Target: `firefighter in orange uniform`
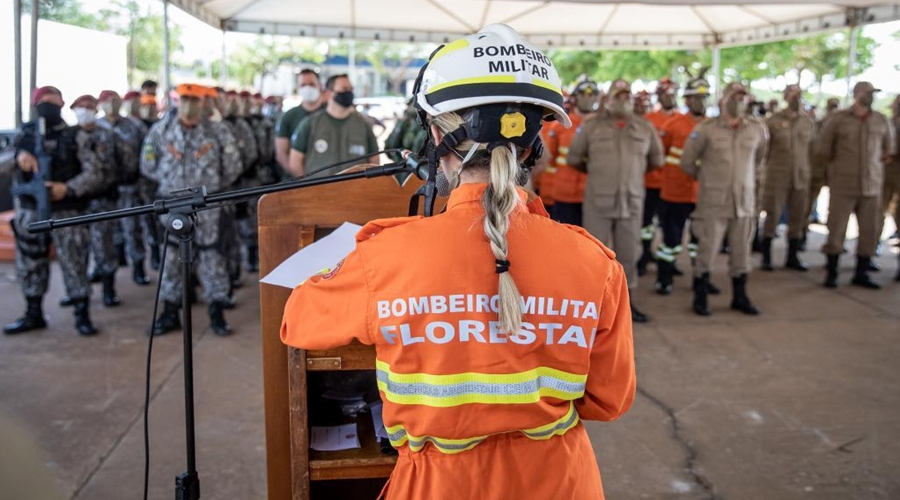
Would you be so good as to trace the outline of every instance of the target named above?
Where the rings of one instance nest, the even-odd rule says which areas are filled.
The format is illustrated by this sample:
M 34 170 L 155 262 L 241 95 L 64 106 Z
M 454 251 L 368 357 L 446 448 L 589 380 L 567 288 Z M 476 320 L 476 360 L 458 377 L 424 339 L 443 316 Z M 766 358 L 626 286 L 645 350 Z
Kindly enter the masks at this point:
M 435 500 L 467 498 L 494 500 L 521 498 L 595 500 L 604 498 L 595 455 L 581 420 L 615 420 L 630 407 L 636 390 L 628 289 L 623 270 L 610 250 L 578 227 L 559 224 L 525 209 L 526 193 L 515 185 L 523 162 L 529 162 L 544 117 L 568 123 L 553 63 L 506 25 L 489 25 L 476 34 L 441 47 L 420 75 L 416 104 L 427 122 L 436 157 L 454 187 L 444 213 L 425 219 L 419 217 L 375 220 L 358 232 L 356 249 L 333 271 L 312 278 L 295 290 L 286 305 L 281 335 L 286 344 L 306 349 L 333 348 L 355 340 L 375 346 L 377 378 L 386 429 L 400 456 L 381 498 Z M 566 256 L 553 266 L 546 266 L 547 255 Z M 513 46 L 515 56 L 498 51 Z M 515 64 L 525 57 L 532 65 Z
M 660 197 L 663 179 L 663 169 L 656 169 L 648 172 L 644 177 L 645 187 L 645 195 L 642 226 L 641 230 L 642 252 L 637 268 L 639 275 L 643 276 L 646 272 L 647 264 L 654 260 L 652 245 L 655 234 L 654 218 L 661 219 L 661 201 Z M 659 133 L 665 122 L 677 114 L 677 96 L 678 86 L 668 78 L 664 78 L 659 82 L 655 91 L 659 107 L 656 111 L 644 115 L 644 118 L 650 122 Z
M 680 169 L 680 161 L 685 143 L 696 125 L 706 120 L 707 100 L 709 96 L 709 84 L 704 78 L 694 78 L 688 82 L 683 94 L 688 113 L 684 114 L 676 114 L 667 120 L 660 129 L 660 133 L 666 156 L 666 162 L 662 170 L 663 174 L 661 192 L 660 223 L 663 234 L 663 240 L 655 253 L 658 272 L 655 287 L 658 294 L 667 295 L 672 291 L 673 277 L 684 274 L 676 267 L 677 258 L 683 250 L 684 228 L 697 203 L 698 183 Z M 697 239 L 691 230 L 688 246 L 689 255 L 692 260 L 696 258 L 697 247 Z M 710 283 L 710 293 L 718 294 L 719 290 Z
M 535 190 L 540 196 L 545 207 L 551 212 L 556 201 L 555 192 L 557 173 L 557 166 L 553 158 L 546 147 L 544 153 L 537 163 L 532 173 L 532 182 Z M 549 133 L 557 123 L 551 121 L 547 121 L 543 123 L 540 135 L 542 142 L 546 145 L 552 142 L 552 138 Z M 564 108 L 568 114 L 571 114 L 573 97 L 563 90 L 564 104 Z
M 594 81 L 586 79 L 576 85 L 571 95 L 573 106 L 568 115 L 572 123 L 571 127 L 566 128 L 560 121 L 549 122 L 549 128 L 545 126 L 546 133 L 543 134 L 545 149 L 545 158 L 555 166 L 553 185 L 553 195 L 554 203 L 550 212 L 552 218 L 558 222 L 582 226 L 582 207 L 587 174 L 568 166 L 566 159 L 571 141 L 583 120 L 597 111 L 599 105 L 600 89 Z

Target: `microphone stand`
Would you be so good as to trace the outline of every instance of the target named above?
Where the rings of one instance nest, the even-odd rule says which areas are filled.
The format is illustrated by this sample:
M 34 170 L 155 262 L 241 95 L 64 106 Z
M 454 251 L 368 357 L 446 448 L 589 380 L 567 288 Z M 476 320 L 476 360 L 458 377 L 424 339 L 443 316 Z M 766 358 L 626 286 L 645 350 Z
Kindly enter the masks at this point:
M 319 178 L 293 180 L 271 185 L 236 190 L 209 195 L 204 186 L 189 188 L 173 192 L 171 198 L 156 200 L 153 204 L 61 219 L 53 219 L 36 222 L 29 225 L 29 231 L 33 233 L 44 233 L 55 229 L 148 214 L 167 215 L 166 228 L 179 241 L 179 259 L 182 265 L 183 337 L 186 443 L 186 471 L 176 477 L 175 500 L 200 500 L 200 485 L 196 464 L 193 369 L 191 305 L 189 301 L 190 276 L 193 259 L 193 241 L 196 232 L 195 216 L 197 212 L 231 205 L 266 194 L 359 179 L 382 177 L 413 171 L 404 161 L 371 167 L 357 172 L 327 176 Z

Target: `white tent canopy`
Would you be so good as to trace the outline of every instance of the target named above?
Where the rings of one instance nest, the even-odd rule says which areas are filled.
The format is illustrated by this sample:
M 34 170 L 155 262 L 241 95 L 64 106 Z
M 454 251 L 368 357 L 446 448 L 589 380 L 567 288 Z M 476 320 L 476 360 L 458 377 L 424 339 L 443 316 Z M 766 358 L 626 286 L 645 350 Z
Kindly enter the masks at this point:
M 675 49 L 693 49 L 711 46 L 745 45 L 792 37 L 844 27 L 900 19 L 900 3 L 872 4 L 862 0 L 843 0 L 839 3 L 821 3 L 799 0 L 788 3 L 774 3 L 770 0 L 716 0 L 685 4 L 683 0 L 651 0 L 641 3 L 618 3 L 587 0 L 318 0 L 171 0 L 172 4 L 220 29 L 248 33 L 390 41 L 440 43 L 470 33 L 487 24 L 500 22 L 510 24 L 537 46 L 636 49 L 660 48 Z

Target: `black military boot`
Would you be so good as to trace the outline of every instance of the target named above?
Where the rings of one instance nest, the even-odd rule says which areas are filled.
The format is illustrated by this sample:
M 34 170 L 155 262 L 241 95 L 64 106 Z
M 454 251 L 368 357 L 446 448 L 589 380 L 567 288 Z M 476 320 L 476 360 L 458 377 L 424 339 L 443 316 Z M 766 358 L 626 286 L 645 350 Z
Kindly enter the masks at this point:
M 757 315 L 761 313 L 751 302 L 746 292 L 747 273 L 732 278 L 733 292 L 733 299 L 731 305 L 731 309 L 740 311 L 748 315 Z
M 144 286 L 150 284 L 150 280 L 145 273 L 144 262 L 143 260 L 136 260 L 133 264 L 133 280 L 137 285 Z
M 125 247 L 124 243 L 116 243 L 115 248 L 117 253 L 118 263 L 119 267 L 124 267 L 128 265 L 127 256 L 126 257 Z
M 150 244 L 150 265 L 152 270 L 157 271 L 159 270 L 160 266 L 161 255 L 159 246 Z
M 826 267 L 827 273 L 824 286 L 830 288 L 837 288 L 838 270 L 839 259 L 840 255 L 829 255 L 827 257 L 827 262 Z
M 772 264 L 771 255 L 772 245 L 773 239 L 768 237 L 763 239 L 760 245 L 760 249 L 762 256 L 761 269 L 770 272 L 775 270 Z
M 785 265 L 786 268 L 804 272 L 808 271 L 809 267 L 806 263 L 800 260 L 798 254 L 800 250 L 801 243 L 801 239 L 789 239 L 788 244 L 788 252 Z
M 259 271 L 259 254 L 257 245 L 248 245 L 247 268 L 248 272 L 254 273 Z
M 98 331 L 92 323 L 89 315 L 88 298 L 81 298 L 79 299 L 73 299 L 74 305 L 75 326 L 80 335 L 87 336 L 95 335 Z
M 163 304 L 164 309 L 155 322 L 151 333 L 154 335 L 161 335 L 173 331 L 178 330 L 182 328 L 179 315 L 179 306 L 173 303 L 166 301 Z
M 656 293 L 660 295 L 668 295 L 671 293 L 673 286 L 673 264 L 660 259 L 657 262 L 657 280 L 655 284 Z
M 638 275 L 643 276 L 646 274 L 647 266 L 649 263 L 654 261 L 653 253 L 651 248 L 652 244 L 652 240 L 642 240 L 642 245 L 643 249 L 642 254 L 637 264 Z
M 759 236 L 759 231 L 758 229 L 754 232 L 752 241 L 751 248 L 752 253 L 761 253 L 762 249 L 762 240 Z
M 869 258 L 866 271 L 871 272 L 877 272 L 881 271 L 881 266 L 876 263 L 873 258 Z
M 898 256 L 898 268 L 897 273 L 895 277 L 895 282 L 900 282 L 900 256 Z
M 647 315 L 643 313 L 636 308 L 632 302 L 631 307 L 631 311 L 632 319 L 633 323 L 646 323 L 651 319 Z
M 113 307 L 120 304 L 120 300 L 117 295 L 115 288 L 115 274 L 102 275 L 102 293 L 104 306 Z
M 710 278 L 710 273 L 704 273 L 699 277 L 695 277 L 693 281 L 693 291 L 694 295 L 693 302 L 693 310 L 697 315 L 708 316 L 711 314 L 708 306 L 708 297 Z
M 37 297 L 26 297 L 26 311 L 24 316 L 9 324 L 6 324 L 3 329 L 5 334 L 14 334 L 23 333 L 32 330 L 45 328 L 47 326 L 42 311 L 42 302 L 43 296 Z
M 721 295 L 721 291 L 710 279 L 707 283 L 707 290 L 710 295 Z
M 854 277 L 851 283 L 854 285 L 870 289 L 880 289 L 880 285 L 871 279 L 868 275 L 869 269 L 870 269 L 871 257 L 867 257 L 857 256 L 857 265 Z
M 60 307 L 70 307 L 74 305 L 74 301 L 73 300 L 70 296 L 66 295 L 60 299 L 59 303 Z
M 221 336 L 225 336 L 230 335 L 231 329 L 224 317 L 224 303 L 220 301 L 214 301 L 209 305 L 208 310 L 210 318 L 210 326 L 215 334 Z

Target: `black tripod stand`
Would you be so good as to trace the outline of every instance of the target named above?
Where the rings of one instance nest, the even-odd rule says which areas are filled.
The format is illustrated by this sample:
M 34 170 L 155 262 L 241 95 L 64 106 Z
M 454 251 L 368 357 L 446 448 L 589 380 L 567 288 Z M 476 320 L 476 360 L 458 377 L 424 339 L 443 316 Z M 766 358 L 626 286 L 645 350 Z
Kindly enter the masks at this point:
M 175 191 L 171 198 L 156 200 L 152 205 L 148 205 L 56 220 L 45 220 L 29 225 L 29 231 L 35 233 L 48 232 L 55 229 L 147 214 L 168 215 L 165 225 L 167 231 L 179 241 L 179 258 L 182 268 L 184 384 L 185 392 L 186 460 L 187 470 L 176 478 L 176 500 L 198 500 L 200 496 L 200 486 L 196 463 L 193 383 L 192 323 L 189 293 L 191 268 L 193 261 L 193 240 L 196 233 L 195 214 L 200 211 L 220 208 L 266 194 L 352 180 L 388 176 L 402 173 L 415 172 L 415 167 L 409 167 L 406 160 L 381 166 L 372 167 L 356 172 L 311 179 L 302 179 L 270 185 L 208 195 L 204 186 Z M 433 204 L 433 199 L 425 201 Z

